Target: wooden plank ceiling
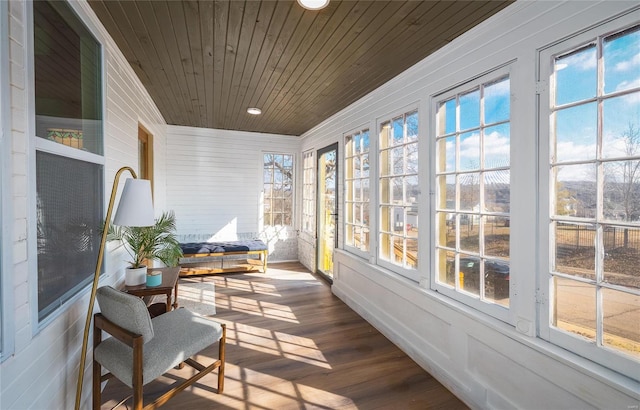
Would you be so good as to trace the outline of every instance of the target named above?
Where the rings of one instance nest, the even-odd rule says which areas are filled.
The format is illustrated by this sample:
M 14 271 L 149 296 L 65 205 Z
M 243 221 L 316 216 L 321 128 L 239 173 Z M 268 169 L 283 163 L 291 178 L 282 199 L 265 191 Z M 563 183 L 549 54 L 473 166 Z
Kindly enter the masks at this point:
M 512 0 L 443 1 L 439 0 L 346 1 L 332 0 L 325 9 L 318 11 L 305 10 L 294 1 L 192 0 L 188 1 L 88 0 L 91 6 L 136 72 L 169 124 L 221 129 L 299 135 L 373 90 L 508 5 Z M 260 107 L 264 114 L 257 116 L 247 115 L 247 107 Z

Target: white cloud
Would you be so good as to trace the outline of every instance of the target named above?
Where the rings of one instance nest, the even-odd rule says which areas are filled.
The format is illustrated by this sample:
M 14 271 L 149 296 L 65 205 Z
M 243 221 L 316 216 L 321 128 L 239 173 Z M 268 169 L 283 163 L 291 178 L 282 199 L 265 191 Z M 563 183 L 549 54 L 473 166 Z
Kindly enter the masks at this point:
M 637 66 L 640 66 L 640 53 L 638 53 L 628 60 L 622 61 L 616 64 L 614 68 L 615 71 L 627 71 Z
M 497 156 L 508 157 L 510 152 L 510 138 L 498 132 L 493 132 L 485 136 L 484 141 L 484 148 L 485 156 Z
M 557 177 L 560 182 L 568 181 L 572 181 L 595 182 L 595 175 L 594 168 L 593 164 L 583 164 L 579 165 L 562 166 L 558 167 L 559 171 Z
M 562 58 L 556 63 L 555 70 L 558 71 L 570 67 L 574 69 L 582 70 L 584 71 L 593 69 L 597 67 L 597 60 L 595 57 L 595 47 L 594 49 L 581 52 Z
M 565 141 L 557 143 L 556 150 L 557 151 L 556 158 L 559 161 L 574 161 L 595 158 L 596 146 L 595 144 L 577 144 L 573 141 Z
M 470 159 L 477 162 L 479 159 L 479 134 L 475 133 L 463 139 L 461 137 L 460 146 L 460 158 L 462 164 L 465 159 Z

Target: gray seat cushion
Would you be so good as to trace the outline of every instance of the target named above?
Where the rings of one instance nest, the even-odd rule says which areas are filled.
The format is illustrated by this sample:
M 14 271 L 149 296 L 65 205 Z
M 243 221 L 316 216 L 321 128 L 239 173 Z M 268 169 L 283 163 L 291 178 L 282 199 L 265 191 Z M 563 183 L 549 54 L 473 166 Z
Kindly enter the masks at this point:
M 192 356 L 219 340 L 222 336 L 222 328 L 220 324 L 195 314 L 186 309 L 182 308 L 164 314 L 152 319 L 153 329 L 155 337 L 143 345 L 143 386 L 174 367 L 186 359 Z M 132 388 L 132 377 L 133 349 L 113 338 L 107 338 L 94 350 L 94 359 L 125 384 Z
M 103 286 L 98 289 L 96 293 L 96 297 L 102 313 L 105 318 L 119 326 L 133 333 L 142 335 L 145 343 L 153 339 L 154 332 L 149 313 L 144 301 L 139 297 L 122 292 L 115 289 L 110 286 Z

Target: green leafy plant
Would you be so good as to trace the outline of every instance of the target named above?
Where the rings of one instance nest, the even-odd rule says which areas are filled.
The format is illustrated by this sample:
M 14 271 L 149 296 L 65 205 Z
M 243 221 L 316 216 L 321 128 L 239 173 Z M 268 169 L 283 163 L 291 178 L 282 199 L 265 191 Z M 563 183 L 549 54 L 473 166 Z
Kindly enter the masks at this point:
M 180 246 L 175 233 L 176 227 L 174 212 L 164 212 L 155 222 L 155 226 L 145 227 L 124 227 L 111 225 L 108 230 L 107 241 L 120 241 L 127 244 L 126 249 L 129 254 L 132 258 L 129 262 L 131 268 L 139 268 L 145 266 L 146 260 L 156 259 L 159 260 L 167 266 L 176 266 L 182 254 Z

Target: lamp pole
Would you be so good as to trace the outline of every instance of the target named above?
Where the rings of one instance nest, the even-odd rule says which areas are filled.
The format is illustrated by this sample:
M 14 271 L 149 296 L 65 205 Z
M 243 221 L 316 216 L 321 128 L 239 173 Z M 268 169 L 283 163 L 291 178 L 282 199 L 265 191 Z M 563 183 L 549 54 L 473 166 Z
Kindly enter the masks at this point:
M 75 404 L 75 410 L 79 410 L 80 408 L 87 348 L 91 322 L 96 293 L 102 264 L 104 256 L 105 245 L 112 212 L 120 176 L 125 171 L 129 171 L 135 180 L 137 177 L 135 171 L 130 167 L 125 166 L 119 169 L 115 175 L 114 181 L 108 206 L 103 230 L 101 240 L 93 281 L 85 324 L 78 377 Z

